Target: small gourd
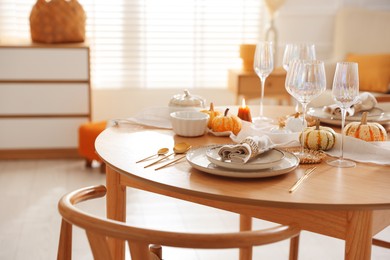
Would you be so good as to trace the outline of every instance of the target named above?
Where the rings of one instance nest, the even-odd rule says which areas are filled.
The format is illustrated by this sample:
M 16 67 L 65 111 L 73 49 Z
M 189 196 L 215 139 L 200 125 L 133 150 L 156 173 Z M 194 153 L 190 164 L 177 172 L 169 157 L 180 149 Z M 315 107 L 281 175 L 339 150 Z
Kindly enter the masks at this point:
M 234 115 L 228 114 L 229 108 L 227 108 L 224 113 L 223 115 L 219 115 L 215 117 L 212 121 L 211 128 L 213 132 L 223 132 L 230 131 L 234 134 L 237 135 L 240 131 L 242 127 L 242 124 L 241 119 Z
M 334 130 L 332 129 L 333 128 L 320 126 L 320 122 L 317 118 L 316 122 L 316 126 L 306 128 L 303 134 L 304 134 L 304 146 L 309 149 L 314 150 L 321 150 L 325 151 L 330 149 L 334 147 L 336 138 L 336 134 Z M 300 135 L 300 139 L 302 143 L 302 139 Z
M 209 115 L 208 128 L 210 129 L 213 127 L 211 127 L 213 119 L 217 116 L 221 114 L 220 111 L 216 111 L 214 110 L 214 106 L 212 102 L 210 104 L 210 109 L 208 110 L 202 110 L 200 111 Z
M 292 116 L 288 117 L 285 124 L 285 128 L 291 131 L 292 132 L 298 132 L 302 131 L 302 126 L 304 125 L 305 129 L 307 127 L 307 123 L 305 119 L 304 119 L 299 116 L 300 115 L 299 111 Z
M 387 133 L 385 129 L 381 124 L 374 122 L 367 122 L 367 118 L 368 112 L 364 112 L 361 119 L 361 122 L 352 122 L 346 125 L 344 129 L 344 133 L 345 135 L 361 139 L 362 140 L 370 142 L 373 141 L 386 141 L 387 139 Z

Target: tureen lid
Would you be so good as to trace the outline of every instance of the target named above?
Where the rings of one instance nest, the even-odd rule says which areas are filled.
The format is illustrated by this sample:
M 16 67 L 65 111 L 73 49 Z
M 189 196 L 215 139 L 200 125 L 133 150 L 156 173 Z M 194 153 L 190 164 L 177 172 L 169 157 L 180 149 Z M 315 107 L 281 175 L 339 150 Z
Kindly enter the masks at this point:
M 205 105 L 205 101 L 202 97 L 194 95 L 191 95 L 189 91 L 188 90 L 184 90 L 184 94 L 180 94 L 174 95 L 171 99 L 169 103 L 169 106 L 183 106 L 198 107 L 202 107 L 202 109 Z

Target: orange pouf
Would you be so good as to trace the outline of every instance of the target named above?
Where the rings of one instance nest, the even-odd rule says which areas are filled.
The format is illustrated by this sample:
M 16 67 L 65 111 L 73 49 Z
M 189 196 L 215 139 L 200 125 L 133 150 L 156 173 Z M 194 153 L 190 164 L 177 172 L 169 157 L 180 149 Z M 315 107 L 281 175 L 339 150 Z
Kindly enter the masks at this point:
M 100 122 L 90 122 L 83 124 L 79 127 L 79 131 L 78 142 L 79 144 L 78 149 L 79 153 L 82 157 L 86 158 L 86 166 L 91 168 L 93 160 L 103 163 L 99 157 L 96 153 L 94 144 L 97 137 L 106 127 L 107 123 L 105 120 Z M 101 170 L 104 171 L 105 164 L 101 164 Z

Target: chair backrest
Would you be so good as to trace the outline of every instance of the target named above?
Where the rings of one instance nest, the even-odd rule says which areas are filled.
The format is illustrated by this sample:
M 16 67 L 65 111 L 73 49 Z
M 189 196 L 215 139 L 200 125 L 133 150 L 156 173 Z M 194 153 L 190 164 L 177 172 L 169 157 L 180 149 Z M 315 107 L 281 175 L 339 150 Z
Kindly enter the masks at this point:
M 102 259 L 107 260 L 112 258 L 108 243 L 106 238 L 115 238 L 127 241 L 129 246 L 131 255 L 133 260 L 155 259 L 150 256 L 149 247 L 150 244 L 164 245 L 174 247 L 206 249 L 241 248 L 267 244 L 276 242 L 297 236 L 300 232 L 299 226 L 292 224 L 288 226 L 280 225 L 269 229 L 228 233 L 190 233 L 172 232 L 141 228 L 128 225 L 126 223 L 98 217 L 92 215 L 84 212 L 75 206 L 77 203 L 95 198 L 102 197 L 106 194 L 106 188 L 103 186 L 95 186 L 80 189 L 65 195 L 61 198 L 58 205 L 59 211 L 63 218 L 63 225 L 61 229 L 60 241 L 58 259 L 66 259 L 70 255 L 71 245 L 60 242 L 65 232 L 72 236 L 63 228 L 64 224 L 77 226 L 85 230 L 93 253 L 94 259 Z M 67 245 L 69 248 L 62 248 Z

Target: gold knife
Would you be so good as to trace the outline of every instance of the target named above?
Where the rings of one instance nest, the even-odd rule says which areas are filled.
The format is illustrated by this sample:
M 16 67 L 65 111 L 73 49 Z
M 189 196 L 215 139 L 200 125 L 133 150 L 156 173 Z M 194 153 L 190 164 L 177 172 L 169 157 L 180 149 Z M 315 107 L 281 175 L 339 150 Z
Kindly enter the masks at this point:
M 289 193 L 291 193 L 297 189 L 301 183 L 303 183 L 304 180 L 309 177 L 309 175 L 318 167 L 312 167 L 314 168 L 310 168 L 306 170 L 304 175 L 290 188 Z

